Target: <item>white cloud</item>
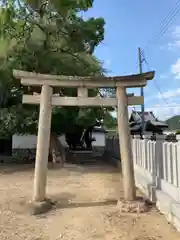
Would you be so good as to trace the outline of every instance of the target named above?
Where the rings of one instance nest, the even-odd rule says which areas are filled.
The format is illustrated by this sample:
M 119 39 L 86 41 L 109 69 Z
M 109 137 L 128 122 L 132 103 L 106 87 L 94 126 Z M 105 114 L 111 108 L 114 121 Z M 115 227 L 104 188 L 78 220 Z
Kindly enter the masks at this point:
M 161 95 L 159 92 L 158 97 L 160 99 L 161 99 L 163 95 L 163 98 L 167 99 L 171 99 L 175 97 L 180 96 L 180 88 L 176 88 L 178 89 L 169 90 L 165 92 L 164 91 Z
M 174 42 L 170 43 L 168 43 L 168 49 L 173 51 L 174 50 L 176 49 L 174 48 L 179 48 L 180 46 L 180 40 L 174 40 Z
M 175 103 L 171 103 L 167 104 L 163 103 L 161 104 L 157 104 L 147 108 L 145 106 L 145 111 L 152 111 L 156 117 L 160 120 L 164 121 L 171 117 L 175 115 L 180 115 L 180 104 Z M 134 109 L 133 107 L 130 107 L 128 108 L 129 118 L 133 109 Z M 137 111 L 141 111 L 140 107 L 139 106 L 135 107 L 135 108 Z M 117 113 L 116 110 L 113 114 L 113 116 L 117 117 Z
M 175 78 L 176 79 L 180 79 L 180 58 L 178 58 L 176 62 L 177 63 L 174 63 L 171 67 L 171 71 Z
M 180 115 L 180 88 L 175 88 L 177 89 L 173 89 L 166 91 L 162 92 L 162 94 L 158 93 L 154 95 L 152 95 L 145 97 L 145 111 L 153 111 L 154 115 L 159 119 L 161 120 L 165 120 L 175 115 Z M 129 107 L 129 114 L 132 112 L 133 108 L 134 107 Z M 140 106 L 135 106 L 135 109 L 139 111 L 140 110 Z
M 180 96 L 180 88 L 175 88 L 177 89 L 172 89 L 164 92 L 153 95 L 148 95 L 150 96 L 145 97 L 145 102 L 147 102 L 157 99 L 161 101 L 162 99 L 164 102 L 164 99 L 167 99 L 169 103 L 170 99 L 172 102 L 173 98 Z
M 180 26 L 175 26 L 173 29 L 172 34 L 173 38 L 178 39 L 180 39 Z
M 169 104 L 158 104 L 146 109 L 148 111 L 153 111 L 156 117 L 160 119 L 161 120 L 165 120 L 175 115 L 180 115 L 180 104 L 175 103 L 171 103 Z
M 172 28 L 171 27 L 171 31 L 172 41 L 168 43 L 168 49 L 171 50 L 175 50 L 175 49 L 180 47 L 180 26 L 176 26 Z
M 164 120 L 175 115 L 179 115 L 180 113 L 180 88 L 175 88 L 177 89 L 173 89 L 163 92 L 161 93 L 163 94 L 158 93 L 157 95 L 151 96 L 148 98 L 145 98 L 146 102 L 147 100 L 151 100 L 156 103 L 154 105 L 153 103 L 150 107 L 146 108 L 146 111 L 153 111 L 155 115 L 156 116 L 160 119 Z M 146 107 L 146 103 L 145 101 L 145 105 Z

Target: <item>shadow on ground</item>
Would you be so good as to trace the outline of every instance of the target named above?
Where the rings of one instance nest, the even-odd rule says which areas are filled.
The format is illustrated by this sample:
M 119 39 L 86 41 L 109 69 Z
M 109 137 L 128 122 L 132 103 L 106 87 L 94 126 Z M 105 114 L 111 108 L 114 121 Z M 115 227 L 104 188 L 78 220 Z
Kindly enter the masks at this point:
M 2 164 L 4 165 L 0 165 L 0 174 L 10 174 L 18 172 L 30 172 L 34 170 L 34 168 L 35 164 Z
M 60 209 L 73 208 L 80 208 L 93 207 L 108 206 L 113 205 L 117 205 L 117 200 L 110 199 L 108 200 L 93 202 L 79 202 L 69 203 L 68 201 L 66 202 L 61 202 L 61 201 L 56 203 L 55 206 L 56 209 Z
M 111 173 L 120 172 L 120 170 L 113 166 L 109 164 L 101 163 L 103 164 L 99 163 L 97 164 L 83 165 L 69 164 L 65 164 L 63 168 L 62 168 L 71 172 L 82 173 Z M 36 164 L 2 164 L 4 165 L 0 165 L 0 174 L 10 174 L 18 172 L 30 172 L 34 171 L 35 165 Z M 59 171 L 61 168 L 61 166 L 57 164 L 55 165 L 54 165 L 51 163 L 48 164 L 48 169 L 52 171 Z
M 75 200 L 76 196 L 77 195 L 66 192 L 63 192 L 58 195 L 54 195 L 50 196 L 54 203 L 54 208 L 58 209 L 73 208 L 91 207 L 106 206 L 111 205 L 115 205 L 117 204 L 117 200 L 115 199 L 107 199 L 100 201 L 90 201 L 92 202 L 86 201 L 79 201 Z

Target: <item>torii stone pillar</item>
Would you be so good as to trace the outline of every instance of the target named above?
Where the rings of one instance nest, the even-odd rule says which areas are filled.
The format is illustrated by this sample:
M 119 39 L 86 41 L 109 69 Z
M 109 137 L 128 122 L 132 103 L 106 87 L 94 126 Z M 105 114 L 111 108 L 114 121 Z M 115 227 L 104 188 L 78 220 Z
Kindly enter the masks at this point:
M 47 85 L 43 85 L 42 87 L 40 103 L 40 110 L 39 117 L 38 132 L 37 141 L 36 156 L 35 169 L 34 184 L 33 201 L 37 202 L 41 202 L 45 201 L 46 193 L 47 170 L 48 164 L 48 160 L 49 150 L 51 122 L 52 108 L 51 103 L 52 91 L 52 87 L 51 87 Z
M 129 201 L 134 200 L 136 196 L 135 189 L 134 175 L 133 158 L 131 144 L 131 139 L 129 126 L 128 109 L 128 101 L 126 93 L 126 88 L 122 87 L 117 87 L 117 94 L 118 106 L 117 110 L 118 128 L 119 139 L 120 147 L 120 151 L 122 166 L 123 181 L 124 187 L 124 199 Z

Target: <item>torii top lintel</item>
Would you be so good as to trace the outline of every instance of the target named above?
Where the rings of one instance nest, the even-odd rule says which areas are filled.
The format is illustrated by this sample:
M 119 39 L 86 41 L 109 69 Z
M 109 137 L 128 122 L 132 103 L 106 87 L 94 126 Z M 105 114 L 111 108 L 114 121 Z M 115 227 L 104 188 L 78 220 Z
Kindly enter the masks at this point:
M 106 77 L 102 76 L 102 77 L 89 76 L 85 77 L 74 76 L 52 75 L 29 72 L 17 70 L 13 70 L 13 76 L 18 79 L 21 79 L 21 84 L 25 86 L 36 86 L 49 85 L 53 87 L 85 87 L 89 88 L 100 87 L 115 87 L 120 86 L 130 88 L 138 87 L 142 87 L 146 85 L 148 80 L 152 80 L 155 76 L 155 72 L 153 71 L 147 72 L 140 74 L 128 75 L 124 76 Z

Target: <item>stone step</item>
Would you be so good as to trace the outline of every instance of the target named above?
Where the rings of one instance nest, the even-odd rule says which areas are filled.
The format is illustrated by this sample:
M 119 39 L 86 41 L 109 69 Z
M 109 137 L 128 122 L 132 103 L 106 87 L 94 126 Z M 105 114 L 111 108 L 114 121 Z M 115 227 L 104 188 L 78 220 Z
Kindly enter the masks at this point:
M 67 162 L 73 163 L 76 164 L 88 164 L 98 162 L 98 160 L 94 157 L 93 156 L 92 151 L 87 150 L 83 151 L 78 150 L 76 151 L 68 151 L 66 156 Z

